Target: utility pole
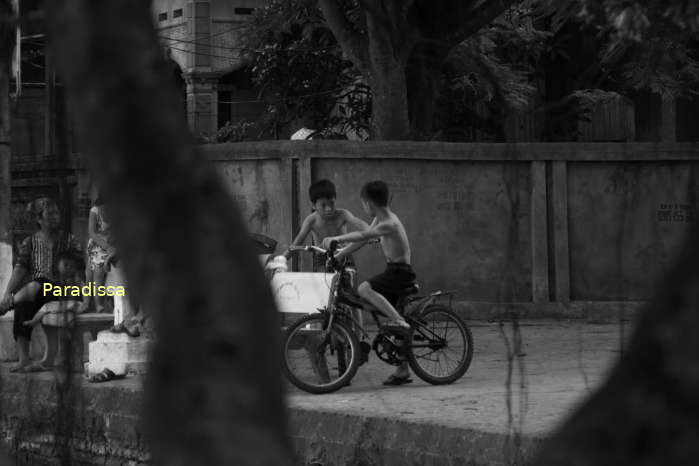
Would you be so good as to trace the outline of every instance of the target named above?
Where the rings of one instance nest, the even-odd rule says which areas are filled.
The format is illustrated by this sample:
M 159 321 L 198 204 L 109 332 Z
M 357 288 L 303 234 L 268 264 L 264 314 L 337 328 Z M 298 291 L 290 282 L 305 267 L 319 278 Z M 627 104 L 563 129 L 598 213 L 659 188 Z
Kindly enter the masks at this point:
M 10 80 L 11 58 L 16 36 L 16 27 L 12 19 L 15 13 L 10 0 L 0 0 L 0 297 L 4 294 L 5 288 L 11 272 L 12 260 L 12 249 L 10 223 L 11 181 L 10 172 L 11 146 L 11 121 L 9 92 L 10 88 Z

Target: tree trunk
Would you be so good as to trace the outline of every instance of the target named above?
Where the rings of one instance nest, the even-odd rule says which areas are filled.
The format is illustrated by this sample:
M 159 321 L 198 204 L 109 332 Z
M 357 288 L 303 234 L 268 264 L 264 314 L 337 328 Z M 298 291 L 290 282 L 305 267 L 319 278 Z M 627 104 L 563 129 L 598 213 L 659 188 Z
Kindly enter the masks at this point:
M 434 131 L 433 124 L 436 105 L 436 100 L 440 85 L 442 66 L 449 52 L 449 48 L 430 44 L 425 42 L 419 42 L 411 54 L 407 64 L 406 70 L 410 125 L 412 138 L 419 140 L 430 139 Z
M 283 465 L 291 462 L 286 434 L 280 362 L 280 335 L 278 316 L 271 293 L 249 240 L 239 210 L 209 163 L 197 152 L 182 115 L 178 91 L 167 84 L 171 81 L 153 25 L 150 2 L 139 0 L 53 0 L 46 16 L 58 72 L 67 88 L 88 155 L 88 166 L 107 202 L 111 226 L 129 286 L 128 292 L 154 316 L 157 339 L 145 388 L 146 438 L 156 464 L 181 465 Z
M 11 56 L 15 40 L 15 29 L 7 19 L 12 16 L 12 8 L 9 0 L 0 0 L 0 57 L 0 297 L 4 294 L 6 285 L 11 273 L 12 263 L 12 253 L 10 224 L 11 188 L 10 166 L 11 158 L 11 120 L 9 94 Z
M 399 45 L 405 46 L 405 44 L 394 44 L 385 18 L 377 17 L 378 12 L 366 10 L 368 40 L 368 79 L 372 93 L 372 120 L 373 138 L 380 140 L 406 140 L 410 138 L 410 124 L 408 110 L 407 83 L 405 69 L 408 54 L 403 58 Z
M 405 71 L 403 67 L 395 67 L 388 65 L 378 70 L 374 68 L 370 81 L 370 86 L 372 90 L 372 119 L 373 139 L 382 140 L 406 140 L 410 138 L 410 127 L 408 115 L 408 103 Z

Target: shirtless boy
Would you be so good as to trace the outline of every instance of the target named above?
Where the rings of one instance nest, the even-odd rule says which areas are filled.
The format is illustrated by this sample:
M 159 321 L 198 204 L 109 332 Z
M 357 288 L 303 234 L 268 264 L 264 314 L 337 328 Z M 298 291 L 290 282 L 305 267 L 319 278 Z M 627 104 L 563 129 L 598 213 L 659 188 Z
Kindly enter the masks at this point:
M 410 326 L 394 307 L 401 292 L 415 283 L 415 274 L 410 264 L 411 252 L 405 228 L 397 216 L 388 206 L 389 190 L 385 182 L 379 180 L 367 183 L 362 189 L 360 194 L 364 210 L 374 219 L 368 229 L 325 238 L 323 244 L 327 249 L 332 241 L 354 243 L 338 253 L 337 257 L 341 258 L 358 249 L 369 240 L 379 237 L 387 265 L 384 272 L 360 284 L 358 288 L 358 294 L 390 318 L 390 321 L 383 327 L 399 333 L 404 333 L 410 331 Z M 384 382 L 385 385 L 399 385 L 412 382 L 407 363 L 403 362 L 389 379 Z
M 348 231 L 365 229 L 369 226 L 362 220 L 357 218 L 347 210 L 335 208 L 336 188 L 331 181 L 324 179 L 312 184 L 309 189 L 309 197 L 314 212 L 309 215 L 302 224 L 301 230 L 291 244 L 291 246 L 302 245 L 310 232 L 315 244 L 320 245 L 325 238 L 340 235 Z M 325 255 L 315 254 L 313 268 L 314 272 L 326 272 L 326 259 Z M 353 259 L 350 255 L 346 254 L 344 259 L 350 273 L 351 286 L 354 287 L 356 271 Z M 362 352 L 360 362 L 362 364 L 368 361 L 368 355 L 371 349 L 362 336 Z M 364 323 L 361 310 L 356 310 L 353 317 L 361 327 Z M 288 259 L 291 253 L 288 249 L 284 255 Z
M 366 223 L 352 215 L 348 210 L 335 208 L 336 188 L 332 182 L 324 179 L 313 183 L 309 189 L 309 198 L 314 211 L 303 221 L 300 231 L 290 246 L 302 245 L 310 232 L 315 244 L 321 244 L 325 238 L 337 236 L 352 230 L 362 230 L 368 227 Z M 314 271 L 325 271 L 325 257 L 317 254 L 314 258 Z M 348 263 L 353 264 L 351 256 L 345 255 L 345 259 Z M 288 258 L 292 254 L 288 250 L 283 255 Z

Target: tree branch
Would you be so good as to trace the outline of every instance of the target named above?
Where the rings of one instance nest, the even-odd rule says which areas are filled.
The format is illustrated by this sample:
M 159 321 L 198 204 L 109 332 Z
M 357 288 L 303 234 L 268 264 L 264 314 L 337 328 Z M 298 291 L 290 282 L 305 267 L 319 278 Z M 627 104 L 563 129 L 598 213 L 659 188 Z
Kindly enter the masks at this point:
M 486 5 L 480 6 L 481 1 L 474 5 L 467 17 L 469 18 L 460 29 L 453 37 L 453 43 L 457 44 L 471 36 L 490 23 L 503 13 L 508 8 L 517 1 L 515 0 L 490 0 Z
M 318 4 L 323 13 L 325 19 L 342 49 L 346 53 L 359 69 L 364 70 L 367 68 L 368 57 L 367 44 L 365 39 L 355 31 L 338 0 L 318 0 Z
M 417 28 L 410 24 L 409 17 L 409 13 L 414 4 L 414 0 L 398 0 L 389 2 L 388 1 L 387 12 L 396 19 L 392 23 L 391 32 L 397 60 L 402 63 L 406 62 L 419 36 Z

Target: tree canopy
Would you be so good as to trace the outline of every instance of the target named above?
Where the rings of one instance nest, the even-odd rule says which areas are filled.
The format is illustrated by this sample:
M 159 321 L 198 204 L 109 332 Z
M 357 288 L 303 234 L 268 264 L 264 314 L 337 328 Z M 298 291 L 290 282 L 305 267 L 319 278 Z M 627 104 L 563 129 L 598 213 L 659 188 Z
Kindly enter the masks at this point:
M 503 122 L 508 112 L 538 105 L 539 111 L 578 116 L 599 100 L 620 93 L 644 90 L 677 96 L 696 93 L 699 76 L 696 50 L 697 2 L 637 2 L 576 0 L 502 1 L 423 0 L 370 2 L 355 0 L 273 0 L 257 12 L 245 37 L 257 85 L 270 106 L 265 118 L 267 127 L 304 119 L 317 128 L 332 128 L 340 132 L 355 131 L 379 139 L 428 139 L 469 140 L 464 127 L 496 140 L 502 138 Z M 546 95 L 546 71 L 554 62 L 571 68 L 573 77 L 564 95 Z

